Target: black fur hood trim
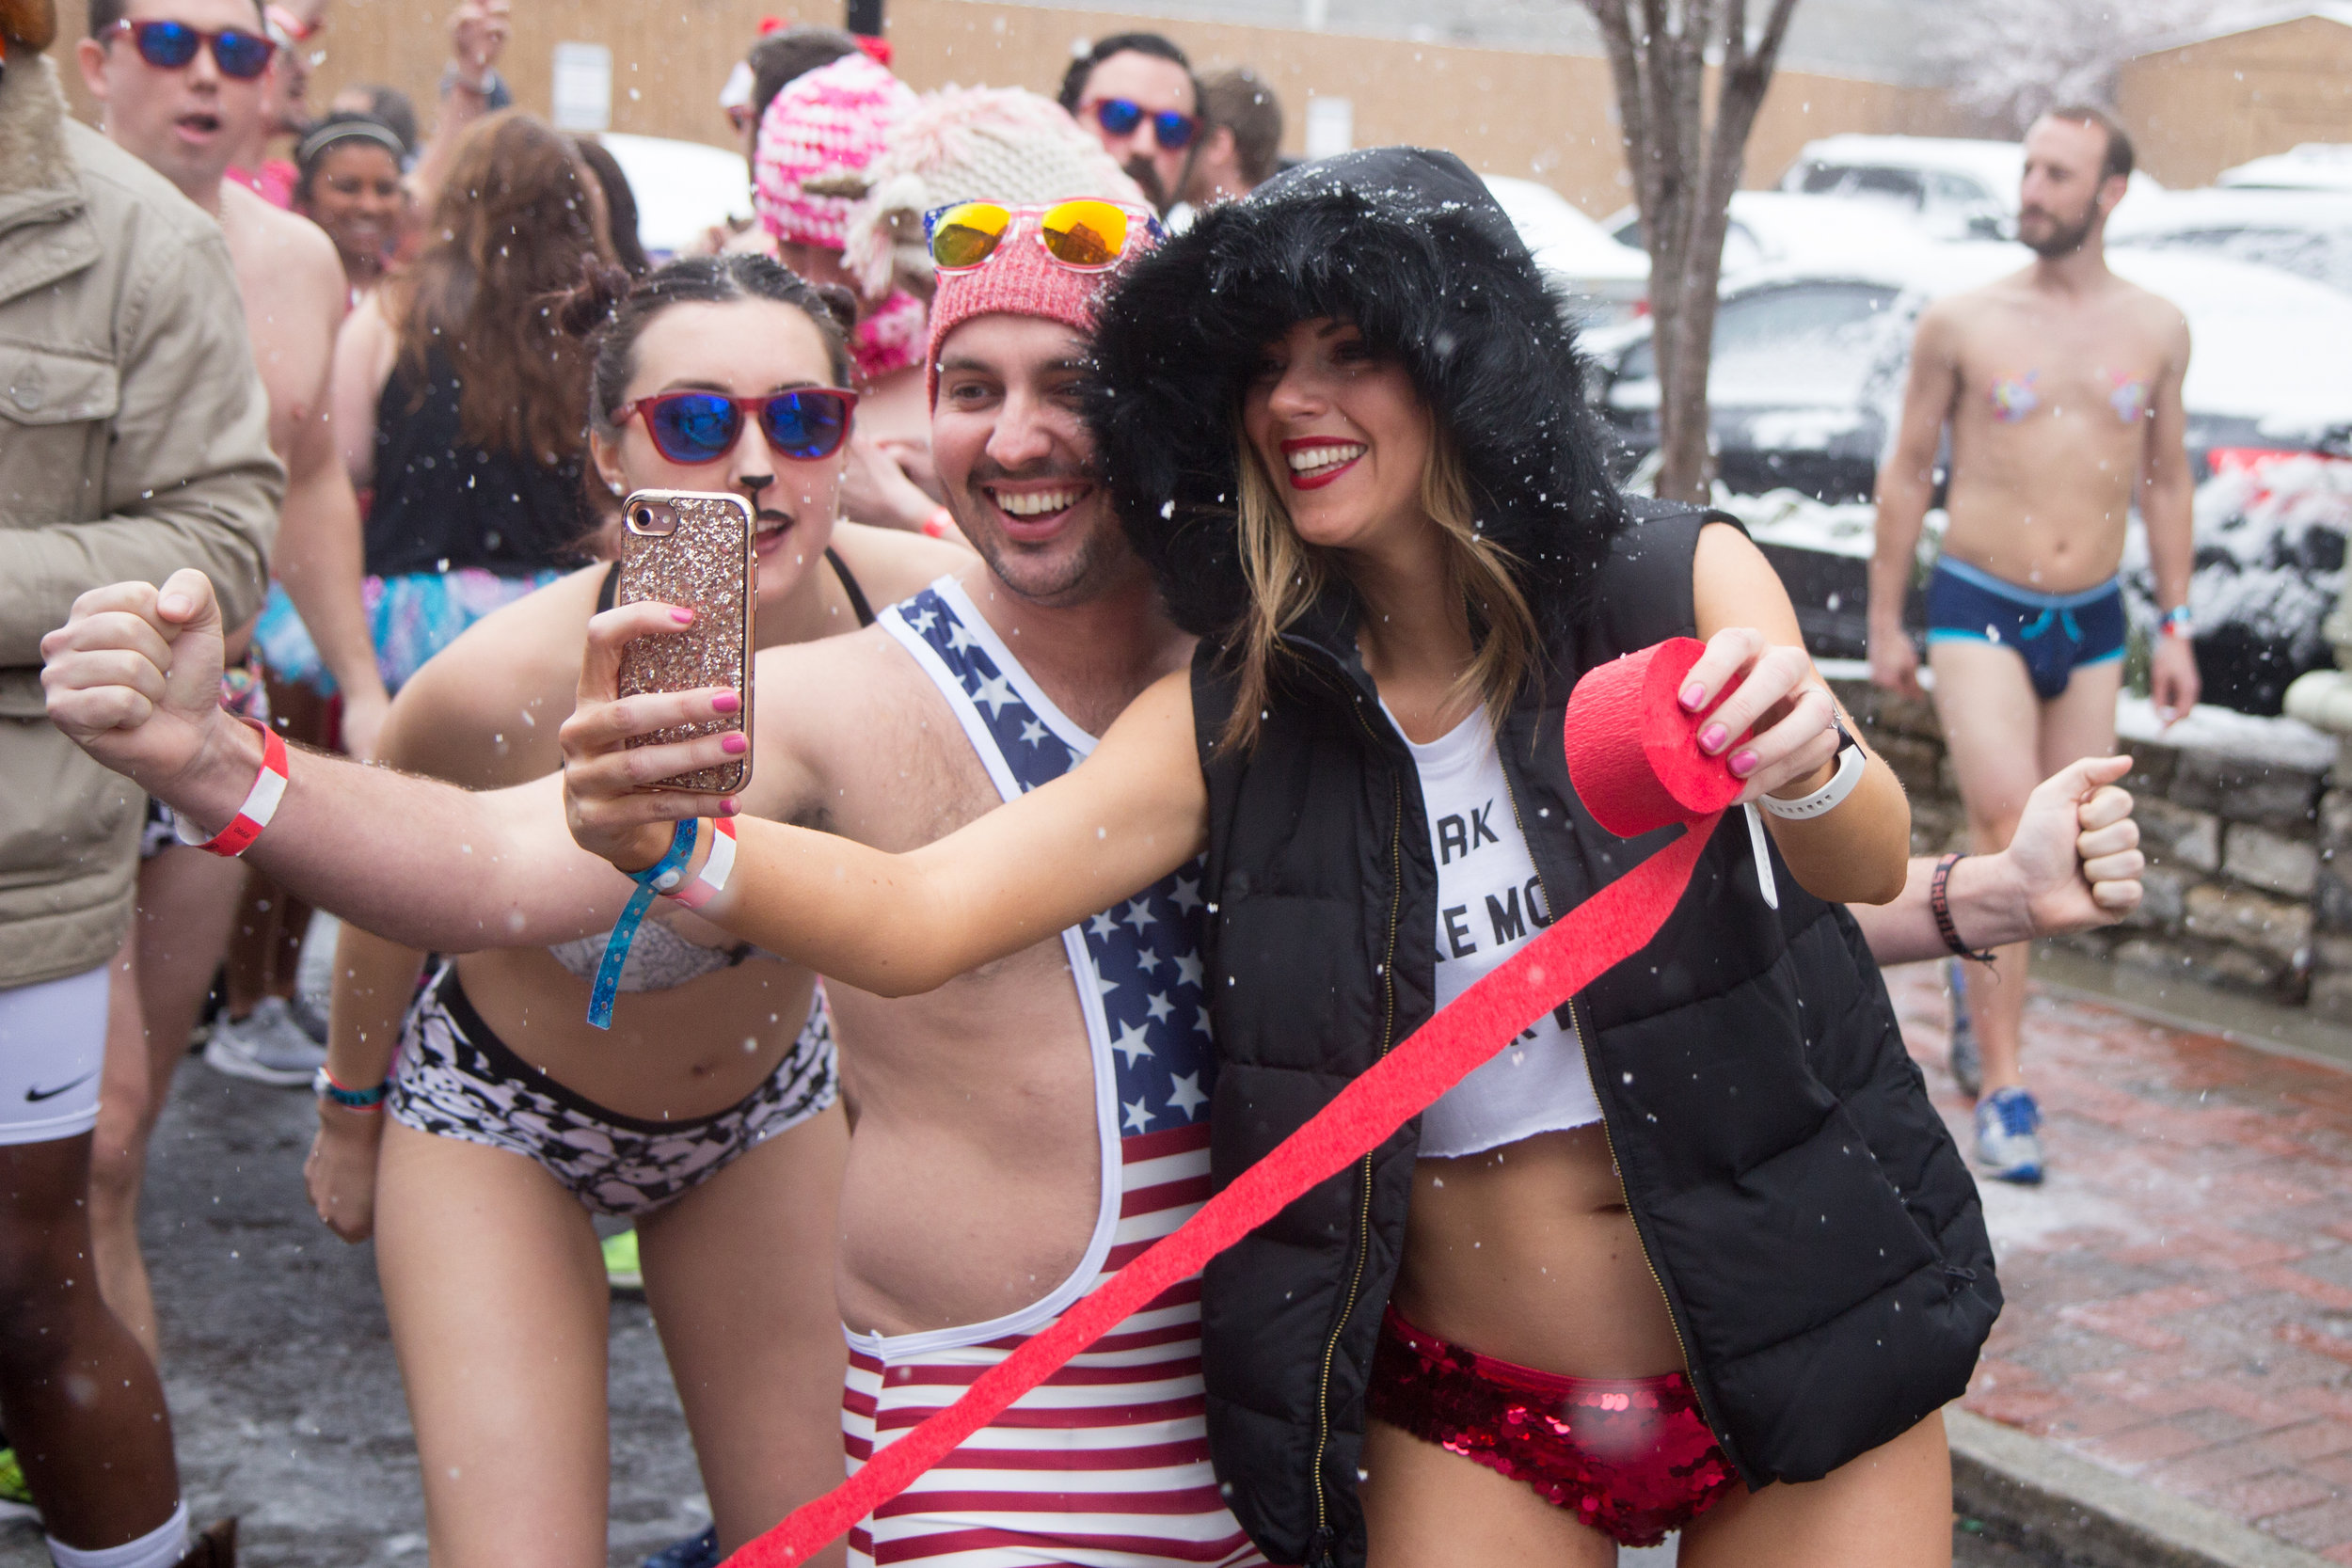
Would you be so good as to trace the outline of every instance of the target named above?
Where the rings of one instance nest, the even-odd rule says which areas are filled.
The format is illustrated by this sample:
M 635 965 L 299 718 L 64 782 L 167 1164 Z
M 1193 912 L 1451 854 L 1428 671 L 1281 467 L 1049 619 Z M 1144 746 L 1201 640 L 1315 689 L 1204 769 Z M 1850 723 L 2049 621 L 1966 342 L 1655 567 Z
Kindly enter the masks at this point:
M 1152 569 L 1179 626 L 1215 639 L 1237 626 L 1248 599 L 1237 549 L 1235 420 L 1241 395 L 1263 348 L 1300 320 L 1337 316 L 1354 322 L 1375 349 L 1400 357 L 1426 403 L 1446 421 L 1466 465 L 1478 525 L 1519 561 L 1524 587 L 1549 637 L 1564 634 L 1623 516 L 1565 310 L 1482 181 L 1451 153 L 1396 147 L 1354 152 L 1290 170 L 1242 201 L 1211 210 L 1133 269 L 1104 304 L 1086 404 L 1102 469 L 1132 543 Z

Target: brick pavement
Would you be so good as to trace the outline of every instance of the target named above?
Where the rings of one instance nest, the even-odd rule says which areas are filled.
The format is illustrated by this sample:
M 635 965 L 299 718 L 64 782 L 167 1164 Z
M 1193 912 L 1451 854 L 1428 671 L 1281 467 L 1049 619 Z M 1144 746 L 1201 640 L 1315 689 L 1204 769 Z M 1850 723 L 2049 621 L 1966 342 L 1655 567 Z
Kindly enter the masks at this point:
M 2007 1304 L 1964 1403 L 1972 1411 L 2049 1439 L 2093 1461 L 2208 1505 L 2337 1562 L 2352 1565 L 2352 1073 L 2137 1021 L 2104 1006 L 2036 994 L 2027 1016 L 2027 1070 L 2043 1105 L 2050 1179 L 2040 1190 L 1982 1183 Z M 1938 966 L 1919 965 L 1887 974 L 1906 1038 L 1955 1134 L 1968 1147 L 1967 1106 L 1944 1071 L 1948 1012 Z

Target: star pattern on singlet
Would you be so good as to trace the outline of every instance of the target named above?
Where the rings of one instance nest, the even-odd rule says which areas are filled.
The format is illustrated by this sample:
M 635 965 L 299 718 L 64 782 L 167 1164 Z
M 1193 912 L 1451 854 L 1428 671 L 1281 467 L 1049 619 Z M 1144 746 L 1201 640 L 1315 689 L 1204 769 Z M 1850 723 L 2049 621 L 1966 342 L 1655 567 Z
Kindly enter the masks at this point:
M 1162 881 L 1080 924 L 1111 1039 L 1122 1138 L 1165 1132 L 1206 1120 L 1216 1065 L 1201 950 L 1205 862 L 1198 858 Z M 936 590 L 925 590 L 898 609 L 905 623 L 936 654 L 973 703 L 1024 794 L 1061 776 L 1080 761 L 1079 753 L 1035 707 Z

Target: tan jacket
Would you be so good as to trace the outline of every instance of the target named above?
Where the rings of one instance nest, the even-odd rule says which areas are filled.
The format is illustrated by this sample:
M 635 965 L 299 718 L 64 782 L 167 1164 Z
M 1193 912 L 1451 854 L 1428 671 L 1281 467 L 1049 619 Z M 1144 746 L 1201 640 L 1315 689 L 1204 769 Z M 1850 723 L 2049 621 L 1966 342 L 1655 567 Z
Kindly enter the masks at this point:
M 210 575 L 232 626 L 259 608 L 284 478 L 267 442 L 267 409 L 218 223 L 135 157 L 68 118 L 49 61 L 18 58 L 0 76 L 0 989 L 78 974 L 109 959 L 127 930 L 144 801 L 137 789 L 87 758 L 43 719 L 39 642 L 87 589 L 122 579 L 161 580 L 183 565 Z

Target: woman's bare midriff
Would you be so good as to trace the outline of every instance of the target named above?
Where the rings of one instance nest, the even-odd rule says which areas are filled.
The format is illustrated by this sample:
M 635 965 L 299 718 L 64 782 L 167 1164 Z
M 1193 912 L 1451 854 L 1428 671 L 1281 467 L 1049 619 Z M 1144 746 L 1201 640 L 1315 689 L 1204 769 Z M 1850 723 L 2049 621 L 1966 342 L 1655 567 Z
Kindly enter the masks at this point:
M 1682 1370 L 1685 1362 L 1666 1305 L 1627 1210 L 1602 1127 L 1595 1125 L 1539 1135 L 1477 1155 L 1418 1162 L 1404 1259 L 1392 1298 L 1398 1311 L 1426 1331 L 1483 1354 L 1559 1375 L 1586 1377 L 1640 1377 Z
M 530 1065 L 597 1105 L 627 1117 L 650 1120 L 714 1116 L 740 1101 L 774 1071 L 805 1022 L 815 985 L 809 970 L 757 958 L 669 990 L 628 993 L 618 998 L 611 1030 L 594 1031 L 585 1023 L 586 988 L 543 949 L 490 950 L 462 957 L 457 965 L 468 1000 L 502 1043 Z

